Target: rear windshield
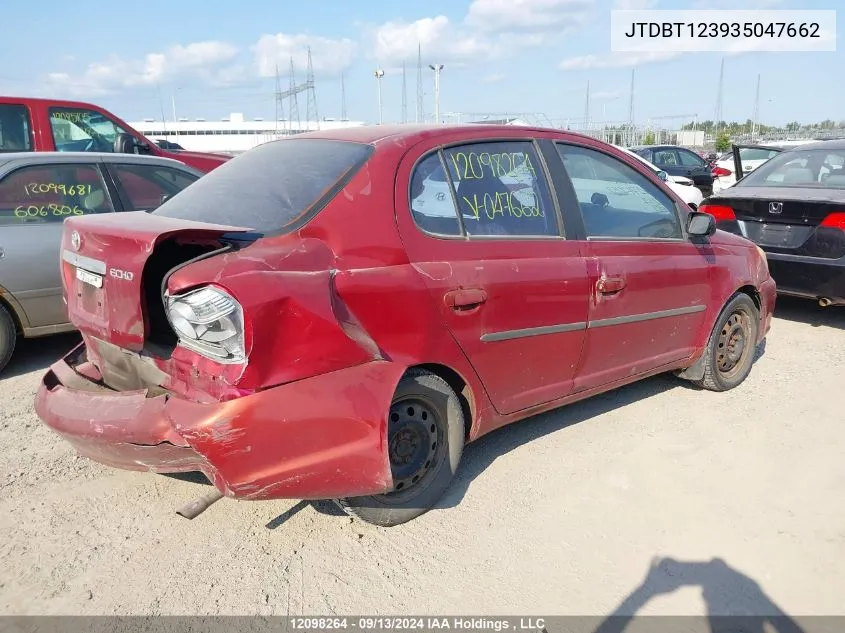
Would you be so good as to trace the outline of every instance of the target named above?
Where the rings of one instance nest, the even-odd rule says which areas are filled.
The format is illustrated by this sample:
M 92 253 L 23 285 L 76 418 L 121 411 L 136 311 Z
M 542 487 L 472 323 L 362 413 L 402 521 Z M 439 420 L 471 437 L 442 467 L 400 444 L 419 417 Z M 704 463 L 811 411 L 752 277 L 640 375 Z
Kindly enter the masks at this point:
M 845 149 L 822 149 L 794 150 L 779 153 L 738 182 L 736 186 L 760 187 L 832 188 L 845 189 Z
M 740 148 L 739 152 L 741 160 L 768 160 L 780 153 L 779 150 L 758 148 Z
M 264 234 L 296 230 L 313 217 L 346 183 L 368 159 L 373 149 L 370 145 L 343 141 L 293 138 L 265 143 L 228 161 L 215 169 L 153 211 L 154 215 L 249 228 Z

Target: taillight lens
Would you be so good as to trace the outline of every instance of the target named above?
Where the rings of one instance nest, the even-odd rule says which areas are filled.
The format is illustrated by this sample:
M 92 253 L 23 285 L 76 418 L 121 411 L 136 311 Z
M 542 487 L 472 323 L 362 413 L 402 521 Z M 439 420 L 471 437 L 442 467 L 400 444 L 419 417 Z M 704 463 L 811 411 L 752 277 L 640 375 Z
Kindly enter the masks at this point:
M 712 176 L 717 177 L 730 176 L 732 173 L 732 171 L 728 169 L 721 167 L 717 166 L 712 169 Z
M 168 297 L 168 319 L 179 339 L 181 345 L 217 362 L 234 364 L 244 362 L 246 358 L 243 310 L 240 305 L 232 296 L 220 289 L 212 286 L 207 286 L 182 294 Z
M 699 212 L 711 214 L 717 221 L 732 220 L 736 219 L 735 213 L 731 207 L 720 205 L 704 204 L 699 208 Z
M 828 227 L 837 228 L 841 230 L 845 231 L 845 212 L 835 212 L 830 214 L 822 221 L 821 226 Z

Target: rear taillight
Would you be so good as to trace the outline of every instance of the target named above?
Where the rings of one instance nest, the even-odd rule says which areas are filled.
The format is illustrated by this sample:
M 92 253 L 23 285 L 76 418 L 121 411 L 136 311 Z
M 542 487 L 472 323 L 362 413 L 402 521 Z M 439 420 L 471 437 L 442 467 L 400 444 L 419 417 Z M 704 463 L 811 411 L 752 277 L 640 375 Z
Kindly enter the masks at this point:
M 232 296 L 220 289 L 213 286 L 205 286 L 187 293 L 167 297 L 167 311 L 168 319 L 182 346 L 220 363 L 241 363 L 246 360 L 244 319 L 242 307 Z
M 717 166 L 712 169 L 712 177 L 719 177 L 728 176 L 732 175 L 732 171 L 728 169 L 721 167 Z
M 732 208 L 727 206 L 722 205 L 704 204 L 699 208 L 699 212 L 711 214 L 717 221 L 731 220 L 735 220 L 736 218 L 735 214 Z
M 845 231 L 845 212 L 835 212 L 830 214 L 822 221 L 821 226 L 826 227 L 837 228 L 841 230 Z

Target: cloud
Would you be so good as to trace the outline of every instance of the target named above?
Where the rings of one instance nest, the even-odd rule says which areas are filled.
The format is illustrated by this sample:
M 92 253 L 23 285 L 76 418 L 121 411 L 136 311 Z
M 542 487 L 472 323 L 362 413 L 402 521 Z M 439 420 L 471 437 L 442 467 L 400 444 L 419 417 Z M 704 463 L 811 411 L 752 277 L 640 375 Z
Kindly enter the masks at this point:
M 482 77 L 481 81 L 484 83 L 497 83 L 507 78 L 503 73 L 492 73 Z
M 496 47 L 488 40 L 481 39 L 470 32 L 457 27 L 445 16 L 440 15 L 433 18 L 425 18 L 410 22 L 388 22 L 377 28 L 374 34 L 375 44 L 373 53 L 377 60 L 388 62 L 399 60 L 416 60 L 419 44 L 426 58 L 436 55 L 439 62 L 469 61 L 493 55 Z
M 315 73 L 334 75 L 350 67 L 356 51 L 356 43 L 349 39 L 333 39 L 303 34 L 292 34 L 278 33 L 274 35 L 263 35 L 253 47 L 258 74 L 262 77 L 274 76 L 277 64 L 280 72 L 287 72 L 292 58 L 296 72 L 305 72 L 307 65 L 307 50 L 310 45 L 312 53 L 312 63 Z
M 739 8 L 734 0 L 694 0 L 691 9 L 700 10 L 727 10 Z M 741 10 L 757 10 L 772 9 L 783 6 L 786 0 L 746 0 L 742 3 Z
M 614 0 L 613 10 L 646 10 L 655 9 L 659 3 L 659 0 Z
M 423 18 L 413 21 L 390 21 L 372 29 L 373 51 L 372 56 L 381 63 L 393 63 L 404 60 L 416 60 L 419 45 L 427 62 L 434 61 L 453 64 L 477 62 L 513 54 L 515 50 L 543 45 L 552 37 L 559 38 L 562 33 L 586 20 L 596 0 L 473 0 L 463 20 L 453 21 L 444 15 Z
M 672 51 L 644 51 L 642 52 L 618 52 L 601 55 L 585 55 L 564 59 L 560 64 L 560 68 L 564 70 L 578 70 L 635 67 L 644 64 L 666 61 L 678 57 L 684 53 Z
M 529 31 L 556 31 L 582 23 L 588 12 L 593 8 L 594 0 L 473 0 L 469 8 L 465 21 L 471 27 L 488 31 L 500 32 Z
M 64 72 L 52 72 L 47 74 L 47 84 L 70 95 L 105 95 L 124 89 L 141 86 L 149 86 L 188 75 L 210 81 L 216 78 L 221 65 L 232 60 L 238 53 L 238 49 L 229 43 L 218 41 L 205 41 L 171 47 L 163 52 L 149 53 L 141 59 L 127 59 L 114 55 L 104 60 L 90 63 L 82 73 L 77 75 Z

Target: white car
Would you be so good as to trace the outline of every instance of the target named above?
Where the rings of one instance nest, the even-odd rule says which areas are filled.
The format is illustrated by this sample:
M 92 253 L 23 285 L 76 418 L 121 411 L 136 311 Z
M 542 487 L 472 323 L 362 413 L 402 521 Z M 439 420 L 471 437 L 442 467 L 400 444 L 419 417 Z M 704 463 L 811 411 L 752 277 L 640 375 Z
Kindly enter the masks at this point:
M 689 206 L 697 209 L 703 200 L 703 195 L 700 189 L 694 186 L 691 179 L 681 176 L 672 176 L 661 170 L 656 166 L 637 154 L 625 148 L 616 146 L 617 148 L 636 158 L 647 166 L 661 178 L 667 185 L 671 189 Z
M 743 175 L 746 175 L 772 158 L 782 151 L 802 144 L 815 142 L 811 140 L 803 140 L 801 141 L 780 141 L 770 142 L 758 147 L 739 147 L 739 152 Z M 713 194 L 717 193 L 734 185 L 737 182 L 733 152 L 728 152 L 720 157 L 714 164 L 713 169 L 714 180 L 713 185 Z

